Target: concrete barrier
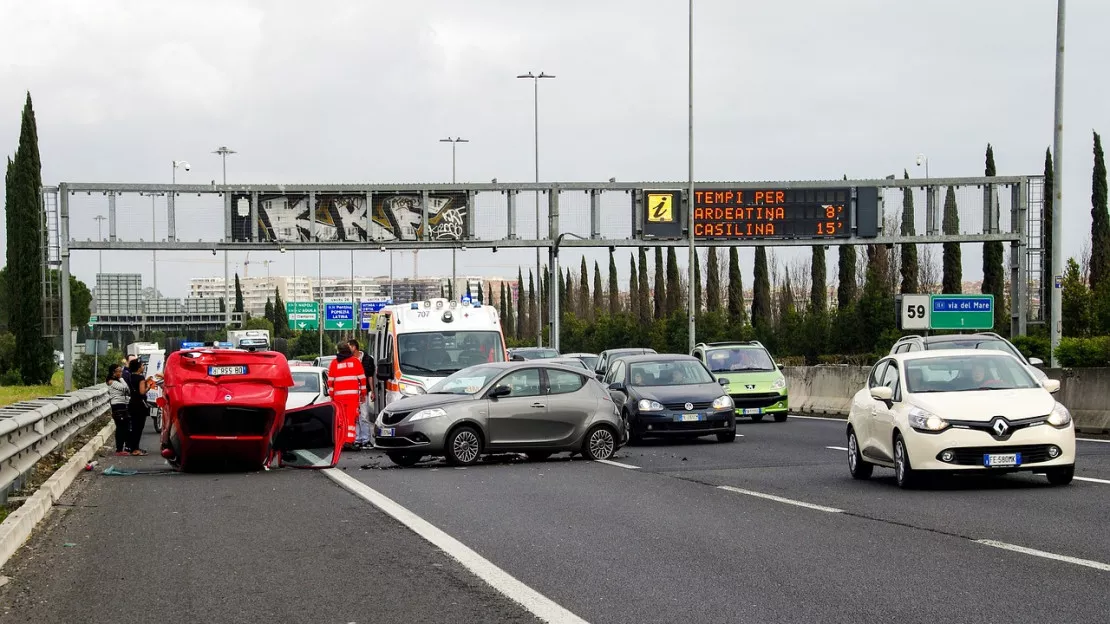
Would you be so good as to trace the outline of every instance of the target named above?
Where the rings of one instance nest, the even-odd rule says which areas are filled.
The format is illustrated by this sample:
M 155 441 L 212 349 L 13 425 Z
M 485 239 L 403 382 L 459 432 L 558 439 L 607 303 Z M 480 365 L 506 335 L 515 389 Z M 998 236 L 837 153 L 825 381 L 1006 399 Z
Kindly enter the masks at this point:
M 852 396 L 866 384 L 869 367 L 831 365 L 810 367 L 784 367 L 783 371 L 788 383 L 791 411 L 799 413 L 846 418 L 850 409 Z M 1055 398 L 1070 410 L 1075 421 L 1077 431 L 1085 433 L 1110 433 L 1110 368 L 1088 368 L 1084 369 L 1046 369 L 1049 378 L 1061 380 L 1061 388 Z

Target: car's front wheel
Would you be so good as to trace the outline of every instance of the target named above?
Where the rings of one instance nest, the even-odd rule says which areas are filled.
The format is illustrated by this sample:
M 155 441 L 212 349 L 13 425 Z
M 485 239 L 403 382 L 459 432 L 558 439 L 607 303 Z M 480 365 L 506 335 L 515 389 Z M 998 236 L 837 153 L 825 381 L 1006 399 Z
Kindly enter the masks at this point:
M 905 489 L 913 488 L 917 482 L 917 476 L 911 465 L 903 438 L 900 434 L 895 434 L 894 443 L 894 458 L 896 478 L 896 482 L 899 487 Z
M 445 446 L 445 456 L 448 463 L 453 466 L 467 466 L 475 464 L 481 456 L 482 450 L 482 441 L 480 435 L 473 427 L 463 426 L 453 431 L 447 438 Z
M 418 463 L 422 458 L 421 454 L 412 452 L 394 451 L 386 452 L 387 457 L 396 465 L 404 467 L 411 467 Z
M 1046 476 L 1050 484 L 1054 486 L 1064 486 L 1070 484 L 1074 476 L 1074 465 L 1063 467 L 1050 469 L 1046 471 Z
M 848 450 L 847 454 L 850 473 L 853 478 L 863 480 L 869 479 L 872 475 L 874 466 L 864 461 L 860 452 L 857 438 L 853 428 L 848 435 Z
M 735 425 L 733 425 L 732 430 L 725 432 L 715 434 L 719 443 L 729 443 L 734 442 L 737 436 Z
M 594 460 L 607 460 L 611 458 L 616 451 L 617 446 L 615 433 L 607 426 L 602 425 L 594 428 L 587 435 L 583 447 L 583 454 L 587 459 Z
M 788 418 L 788 413 L 784 412 L 780 413 L 775 413 L 774 418 L 775 422 L 779 423 L 786 422 Z

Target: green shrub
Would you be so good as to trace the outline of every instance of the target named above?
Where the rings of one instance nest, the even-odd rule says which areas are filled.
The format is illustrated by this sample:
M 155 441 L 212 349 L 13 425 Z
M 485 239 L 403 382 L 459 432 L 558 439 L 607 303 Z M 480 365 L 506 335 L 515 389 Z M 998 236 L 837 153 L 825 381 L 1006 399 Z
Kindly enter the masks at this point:
M 18 369 L 10 369 L 1 375 L 0 376 L 0 386 L 19 386 L 23 385 L 22 377 Z
M 1048 363 L 1051 350 L 1049 338 L 1045 335 L 1037 336 L 1027 335 L 1025 336 L 1016 336 L 1011 341 L 1020 352 L 1027 358 L 1038 358 Z
M 1110 365 L 1110 336 L 1100 336 L 1091 338 L 1062 338 L 1055 353 L 1060 365 L 1064 367 L 1102 367 Z

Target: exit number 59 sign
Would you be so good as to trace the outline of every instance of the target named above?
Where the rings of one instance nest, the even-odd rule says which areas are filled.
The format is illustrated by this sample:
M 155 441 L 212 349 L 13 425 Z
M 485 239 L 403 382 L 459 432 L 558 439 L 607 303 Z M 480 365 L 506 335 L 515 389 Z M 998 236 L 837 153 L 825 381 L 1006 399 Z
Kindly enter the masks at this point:
M 927 294 L 907 294 L 901 296 L 901 307 L 900 314 L 901 328 L 908 330 L 930 330 L 931 296 Z

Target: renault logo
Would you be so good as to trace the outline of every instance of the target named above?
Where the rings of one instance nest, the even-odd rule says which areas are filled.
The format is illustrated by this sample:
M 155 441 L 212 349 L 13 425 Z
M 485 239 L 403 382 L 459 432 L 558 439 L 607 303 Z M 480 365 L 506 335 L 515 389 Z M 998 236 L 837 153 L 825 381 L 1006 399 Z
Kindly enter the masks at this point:
M 688 410 L 692 410 L 693 408 L 693 404 L 689 402 L 685 403 L 685 409 Z
M 1005 420 L 1001 418 L 996 418 L 991 425 L 991 429 L 995 432 L 998 437 L 1004 436 L 1008 430 L 1009 426 Z

